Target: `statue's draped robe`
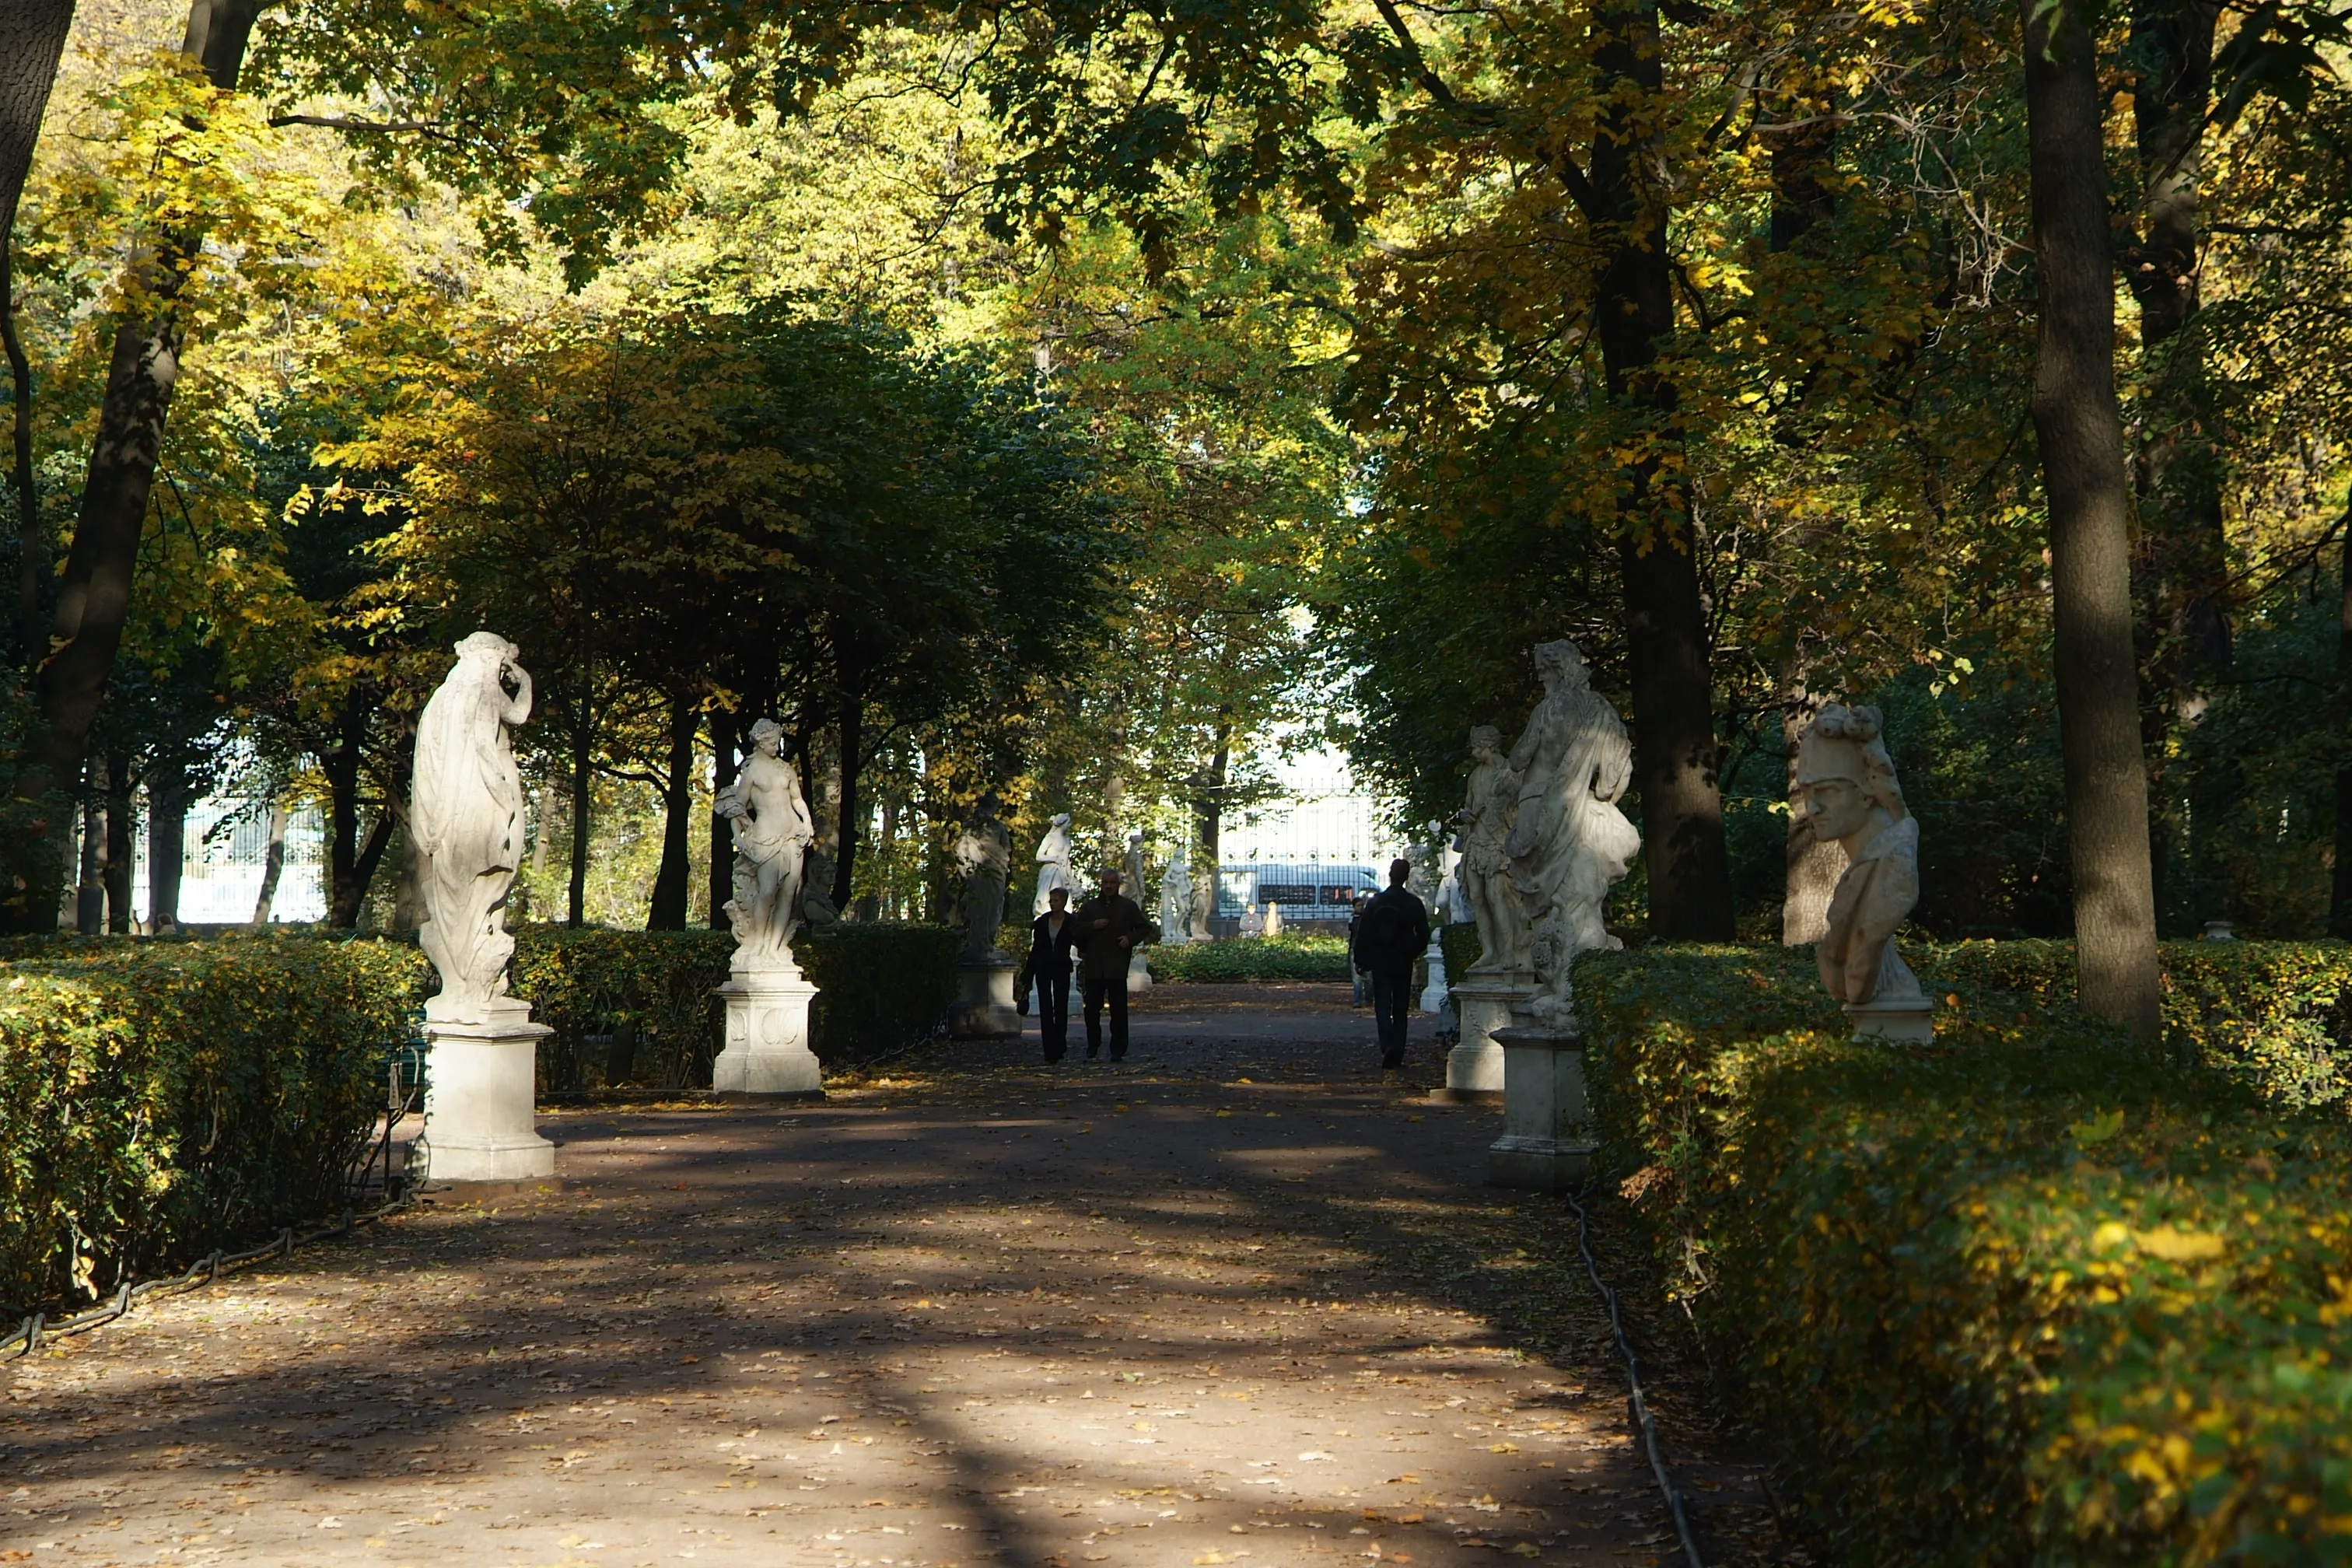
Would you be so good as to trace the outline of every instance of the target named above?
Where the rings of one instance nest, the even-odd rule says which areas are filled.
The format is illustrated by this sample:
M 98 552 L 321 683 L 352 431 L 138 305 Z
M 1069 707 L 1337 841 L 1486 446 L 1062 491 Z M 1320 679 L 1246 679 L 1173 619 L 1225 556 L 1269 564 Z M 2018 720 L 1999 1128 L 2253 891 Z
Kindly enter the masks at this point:
M 1817 966 L 1825 985 L 1836 1000 L 1846 1005 L 1916 997 L 1921 994 L 1918 983 L 1892 943 L 1892 938 L 1918 900 L 1917 820 L 1908 816 L 1878 828 L 1860 849 L 1836 886 L 1827 915 L 1827 931 L 1817 945 Z
M 505 725 L 528 718 L 528 704 L 504 691 L 498 660 L 467 655 L 428 701 L 420 721 L 409 819 L 414 840 L 425 858 L 421 879 L 425 912 L 419 941 L 442 978 L 434 1010 L 450 1018 L 477 1018 L 508 988 L 505 971 L 515 943 L 499 916 L 520 859 L 524 795 Z

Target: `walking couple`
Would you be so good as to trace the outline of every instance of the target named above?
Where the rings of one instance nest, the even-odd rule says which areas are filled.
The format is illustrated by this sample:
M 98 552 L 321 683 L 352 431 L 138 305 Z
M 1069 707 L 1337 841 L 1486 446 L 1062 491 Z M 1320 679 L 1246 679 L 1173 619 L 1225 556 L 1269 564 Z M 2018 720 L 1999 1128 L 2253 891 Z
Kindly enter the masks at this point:
M 1097 1058 L 1104 1044 L 1101 1014 L 1108 1004 L 1110 1060 L 1122 1060 L 1128 1050 L 1128 975 L 1134 947 L 1156 941 L 1157 931 L 1133 900 L 1122 894 L 1119 872 L 1104 870 L 1098 893 L 1072 911 L 1066 909 L 1068 890 L 1057 885 L 1051 889 L 1048 908 L 1033 921 L 1031 949 L 1018 983 L 1024 991 L 1034 981 L 1045 1060 L 1056 1063 L 1066 1054 L 1069 1003 L 1074 954 L 1082 966 L 1087 1059 Z

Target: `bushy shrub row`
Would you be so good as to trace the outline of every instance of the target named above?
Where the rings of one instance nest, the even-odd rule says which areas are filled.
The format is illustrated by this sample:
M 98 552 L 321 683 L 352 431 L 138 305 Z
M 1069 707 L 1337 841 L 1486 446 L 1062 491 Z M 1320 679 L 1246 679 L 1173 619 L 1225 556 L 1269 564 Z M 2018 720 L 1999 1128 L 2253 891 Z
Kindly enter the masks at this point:
M 955 961 L 962 932 L 945 926 L 887 922 L 845 922 L 796 942 L 804 971 L 820 990 L 813 1010 L 813 1047 L 826 1068 L 866 1062 L 942 1033 L 958 988 Z
M 2174 998 L 2198 996 L 2200 1060 L 2130 1041 L 2059 1007 L 2017 1006 L 2037 979 L 2055 996 L 2057 954 L 1971 947 L 1918 955 L 1945 998 L 1933 1048 L 1853 1043 L 1811 977 L 1810 954 L 1770 949 L 1663 950 L 1584 956 L 1575 978 L 1605 1163 L 1630 1183 L 1710 1341 L 1732 1394 L 1790 1460 L 1785 1477 L 1841 1561 L 1876 1563 L 2344 1563 L 2352 1552 L 2352 1124 L 2264 1100 L 2236 1042 L 2246 1036 L 2233 996 L 2295 962 L 2249 952 L 2167 955 Z
M 532 1002 L 534 1018 L 554 1031 L 541 1047 L 541 1086 L 556 1091 L 641 1083 L 671 1091 L 710 1085 L 714 1058 L 724 1046 L 724 1008 L 715 991 L 728 979 L 734 938 L 725 931 L 656 932 L 533 926 L 518 931 L 513 990 Z M 812 1010 L 812 1047 L 828 1068 L 871 1059 L 939 1033 L 953 999 L 959 932 L 947 927 L 889 922 L 845 922 L 822 932 L 803 931 L 794 939 L 795 957 L 819 992 Z
M 257 936 L 215 942 L 99 945 L 18 959 L 0 977 L 0 1314 L 89 1296 L 212 1249 L 340 1208 L 347 1168 L 385 1100 L 385 1059 L 408 1043 L 426 968 L 417 952 L 394 944 Z
M 1244 937 L 1180 945 L 1160 945 L 1147 949 L 1147 963 L 1154 980 L 1172 983 L 1347 982 L 1351 973 L 1345 937 L 1286 933 L 1273 937 Z

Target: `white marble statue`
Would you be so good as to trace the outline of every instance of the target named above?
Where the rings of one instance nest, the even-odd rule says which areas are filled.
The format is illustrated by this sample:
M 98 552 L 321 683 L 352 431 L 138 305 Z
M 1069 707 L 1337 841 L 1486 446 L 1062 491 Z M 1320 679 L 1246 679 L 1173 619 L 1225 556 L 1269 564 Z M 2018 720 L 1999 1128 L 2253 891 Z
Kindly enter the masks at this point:
M 1121 874 L 1124 887 L 1138 894 L 1148 886 L 1145 877 L 1145 860 L 1144 836 L 1138 831 L 1129 836 L 1121 864 Z
M 1624 877 L 1642 844 L 1639 832 L 1615 804 L 1630 782 L 1632 752 L 1622 722 L 1606 700 L 1590 689 L 1587 668 L 1573 642 L 1563 640 L 1538 645 L 1532 657 L 1546 690 L 1507 762 L 1520 779 L 1516 816 L 1503 848 L 1531 932 L 1528 953 L 1539 991 L 1528 1010 L 1541 1022 L 1560 1029 L 1573 1027 L 1569 968 L 1580 951 L 1622 947 L 1603 927 L 1603 911 L 1610 885 Z
M 428 701 L 418 722 L 408 826 L 424 860 L 420 879 L 425 913 L 418 938 L 440 976 L 441 989 L 427 1004 L 428 1019 L 482 1022 L 508 991 L 507 968 L 515 942 L 505 928 L 505 905 L 522 851 L 523 793 L 508 729 L 527 721 L 532 707 L 531 679 L 516 660 L 520 649 L 501 637 L 480 630 L 455 645 L 458 661 Z
M 1084 893 L 1071 867 L 1073 849 L 1069 813 L 1055 814 L 1034 857 L 1039 868 L 1034 899 L 1033 919 L 1048 911 L 1051 892 L 1057 887 L 1068 889 L 1068 905 L 1074 909 L 1084 900 Z
M 733 899 L 725 907 L 738 944 L 732 967 L 743 971 L 795 967 L 790 943 L 801 921 L 803 870 L 814 831 L 795 767 L 778 752 L 782 726 L 763 717 L 751 729 L 752 748 L 735 781 L 717 795 L 713 809 L 733 824 Z
M 1428 910 L 1433 924 L 1468 919 L 1462 886 L 1463 852 L 1459 838 L 1442 819 L 1432 819 L 1428 825 L 1438 881 Z
M 994 942 L 1003 921 L 1012 857 L 1011 830 L 997 816 L 999 800 L 992 793 L 982 795 L 975 816 L 965 828 L 955 847 L 955 860 L 964 878 L 962 902 L 966 926 L 961 963 L 986 963 L 1004 959 Z M 1066 831 L 1067 817 L 1056 818 L 1057 831 Z
M 1183 857 L 1179 854 L 1172 857 L 1161 880 L 1159 905 L 1163 945 L 1183 945 L 1194 940 L 1190 924 L 1192 913 L 1193 889 L 1189 868 Z
M 1832 997 L 1848 1006 L 1916 1013 L 1923 1026 L 1929 1004 L 1891 940 L 1919 898 L 1917 820 L 1908 814 L 1884 738 L 1879 710 L 1825 704 L 1800 740 L 1798 781 L 1816 840 L 1841 844 L 1850 861 L 1831 899 L 1826 932 L 1817 943 L 1817 969 Z
M 1528 967 L 1527 922 L 1522 904 L 1511 881 L 1511 868 L 1505 849 L 1517 809 L 1519 779 L 1501 752 L 1499 730 L 1482 724 L 1469 733 L 1474 762 L 1460 822 L 1463 858 L 1457 882 L 1480 934 L 1482 952 L 1470 972 L 1476 974 L 1521 972 Z

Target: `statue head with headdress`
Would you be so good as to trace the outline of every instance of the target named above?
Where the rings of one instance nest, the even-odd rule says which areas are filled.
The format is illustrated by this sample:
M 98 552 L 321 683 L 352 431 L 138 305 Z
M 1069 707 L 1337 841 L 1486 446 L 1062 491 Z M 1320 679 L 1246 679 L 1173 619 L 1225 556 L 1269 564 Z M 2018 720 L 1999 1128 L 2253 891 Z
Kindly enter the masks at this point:
M 1884 811 L 1888 821 L 1901 821 L 1909 816 L 1883 734 L 1882 714 L 1876 708 L 1826 703 L 1799 741 L 1797 784 L 1805 792 L 1808 814 L 1817 840 L 1847 839 L 1873 826 L 1873 811 Z
M 1481 724 L 1474 727 L 1469 733 L 1470 751 L 1474 759 L 1482 762 L 1491 757 L 1499 755 L 1502 748 L 1502 737 L 1499 729 L 1493 725 Z
M 1532 651 L 1534 668 L 1549 691 L 1562 684 L 1572 689 L 1588 689 L 1590 684 L 1589 668 L 1573 640 L 1559 639 L 1538 644 Z
M 781 724 L 772 718 L 763 717 L 754 722 L 750 731 L 750 740 L 754 750 L 772 755 L 776 755 L 783 732 Z

